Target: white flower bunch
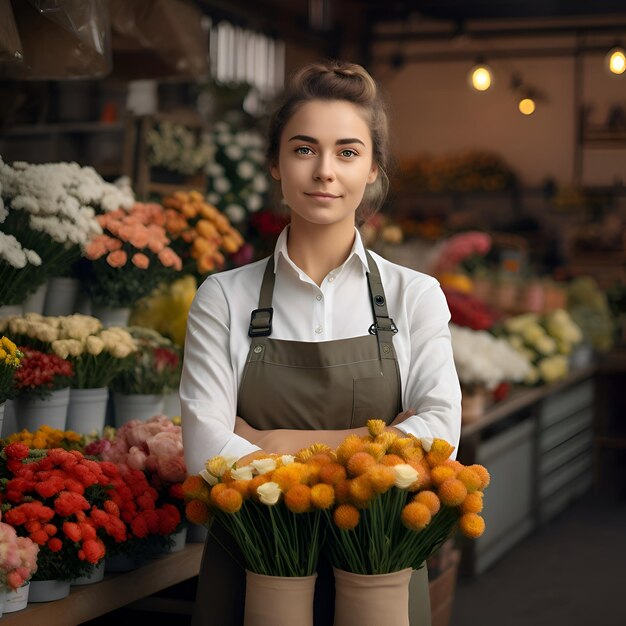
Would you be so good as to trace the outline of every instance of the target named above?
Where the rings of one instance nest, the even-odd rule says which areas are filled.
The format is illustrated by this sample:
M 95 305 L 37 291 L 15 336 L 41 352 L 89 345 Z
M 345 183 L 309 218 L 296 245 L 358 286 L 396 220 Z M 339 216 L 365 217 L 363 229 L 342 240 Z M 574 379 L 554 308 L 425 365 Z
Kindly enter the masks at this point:
M 147 136 L 147 143 L 149 147 L 149 153 L 148 157 L 150 165 L 161 167 L 171 171 L 187 175 L 195 174 L 203 170 L 208 163 L 213 159 L 214 147 L 211 142 L 206 140 L 204 133 L 199 134 L 181 124 L 163 121 L 150 130 Z
M 232 222 L 238 224 L 243 222 L 248 212 L 258 212 L 265 204 L 269 184 L 266 170 L 262 136 L 251 130 L 240 130 L 225 121 L 219 121 L 206 139 L 212 145 L 214 153 L 214 161 L 206 166 L 205 170 L 208 177 L 207 200 L 225 212 Z
M 40 256 L 34 251 L 27 248 L 23 248 L 19 241 L 12 235 L 8 235 L 0 231 L 0 263 L 5 262 L 10 266 L 17 269 L 22 269 L 28 264 L 35 266 L 40 266 L 42 261 Z M 2 271 L 0 268 L 0 279 L 2 276 Z
M 461 384 L 467 387 L 481 385 L 492 391 L 502 382 L 520 382 L 524 380 L 530 370 L 530 364 L 528 358 L 518 353 L 506 340 L 497 338 L 486 331 L 476 331 L 468 328 L 450 324 L 451 338 L 455 364 Z

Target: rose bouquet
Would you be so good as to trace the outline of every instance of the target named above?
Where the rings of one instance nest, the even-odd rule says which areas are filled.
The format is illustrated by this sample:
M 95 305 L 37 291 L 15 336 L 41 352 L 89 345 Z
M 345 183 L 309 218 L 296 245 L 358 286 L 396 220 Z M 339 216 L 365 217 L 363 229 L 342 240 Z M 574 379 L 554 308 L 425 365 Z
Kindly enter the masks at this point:
M 27 395 L 43 398 L 49 396 L 51 392 L 69 387 L 74 373 L 72 363 L 53 354 L 48 354 L 23 346 L 22 351 L 24 355 L 22 359 L 20 368 L 15 372 L 14 381 L 14 388 L 17 396 Z
M 15 590 L 24 585 L 37 570 L 37 558 L 39 546 L 27 537 L 18 537 L 14 528 L 10 525 L 0 521 L 0 588 Z
M 113 391 L 125 394 L 165 394 L 177 388 L 179 381 L 182 364 L 181 349 L 172 342 L 155 331 L 150 329 L 135 326 L 128 329 L 136 344 L 137 350 L 132 354 L 130 366 L 119 373 L 112 380 L 110 386 Z
M 21 361 L 24 355 L 8 337 L 2 335 L 0 338 L 0 406 L 14 395 L 14 378 L 16 370 L 20 367 Z
M 97 305 L 124 307 L 132 306 L 136 301 L 152 292 L 162 281 L 172 280 L 182 268 L 182 260 L 168 245 L 170 241 L 164 228 L 165 218 L 163 207 L 157 204 L 136 203 L 129 209 L 121 208 L 96 217 L 102 233 L 90 239 L 85 248 L 85 255 L 90 262 L 83 280 L 83 287 Z
M 315 572 L 323 536 L 323 511 L 332 506 L 335 496 L 333 486 L 322 479 L 321 470 L 327 456 L 320 453 L 299 461 L 290 455 L 273 455 L 257 459 L 242 467 L 235 467 L 234 460 L 219 456 L 209 460 L 200 475 L 189 476 L 183 485 L 183 491 L 187 500 L 186 515 L 192 523 L 209 525 L 214 518 L 236 541 L 244 556 L 246 568 L 257 574 L 292 577 L 310 576 Z
M 70 580 L 90 572 L 106 555 L 105 542 L 121 543 L 127 539 L 126 526 L 121 519 L 114 479 L 118 475 L 117 468 L 106 466 L 86 458 L 79 452 L 59 449 L 30 451 L 24 443 L 11 443 L 0 452 L 1 486 L 5 521 L 14 527 L 20 536 L 28 537 L 39 546 L 36 580 Z

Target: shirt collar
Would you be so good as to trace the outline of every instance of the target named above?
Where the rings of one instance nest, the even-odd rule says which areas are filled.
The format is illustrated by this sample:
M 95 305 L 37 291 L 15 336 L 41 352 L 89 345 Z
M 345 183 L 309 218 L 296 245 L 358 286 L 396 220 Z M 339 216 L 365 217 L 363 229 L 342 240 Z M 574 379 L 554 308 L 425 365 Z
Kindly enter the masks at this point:
M 274 253 L 274 271 L 275 273 L 281 256 L 300 274 L 301 272 L 289 257 L 287 246 L 289 224 L 281 232 L 277 240 Z M 361 263 L 365 272 L 369 271 L 368 263 L 365 248 L 360 233 L 355 226 L 355 240 L 351 251 L 344 265 L 348 263 L 355 256 Z

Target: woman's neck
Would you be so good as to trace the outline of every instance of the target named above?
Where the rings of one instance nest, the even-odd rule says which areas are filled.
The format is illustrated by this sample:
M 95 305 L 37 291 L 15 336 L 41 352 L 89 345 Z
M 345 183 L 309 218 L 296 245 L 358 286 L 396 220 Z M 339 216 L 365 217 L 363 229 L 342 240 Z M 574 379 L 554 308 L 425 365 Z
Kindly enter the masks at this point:
M 292 215 L 287 246 L 290 259 L 319 286 L 330 271 L 343 264 L 347 259 L 354 244 L 355 237 L 354 224 L 349 222 L 326 225 L 319 225 L 299 220 Z

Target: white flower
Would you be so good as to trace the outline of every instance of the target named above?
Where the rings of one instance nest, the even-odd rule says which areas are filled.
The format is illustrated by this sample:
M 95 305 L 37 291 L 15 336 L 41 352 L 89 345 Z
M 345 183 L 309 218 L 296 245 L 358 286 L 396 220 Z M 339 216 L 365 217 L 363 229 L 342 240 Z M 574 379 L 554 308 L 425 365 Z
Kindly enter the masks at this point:
M 423 437 L 419 439 L 422 447 L 425 452 L 429 452 L 432 446 L 433 441 L 433 437 Z
M 237 144 L 233 143 L 225 147 L 224 152 L 229 159 L 233 161 L 239 161 L 243 157 L 244 153 L 243 148 Z
M 240 205 L 232 204 L 226 207 L 224 211 L 228 217 L 231 222 L 236 224 L 241 222 L 245 219 L 246 214 L 245 210 Z
M 206 168 L 206 173 L 213 177 L 218 177 L 223 175 L 225 170 L 223 166 L 218 163 L 212 162 Z
M 276 468 L 276 460 L 269 458 L 264 458 L 262 459 L 256 459 L 251 461 L 250 465 L 255 469 L 258 474 L 262 475 L 275 470 Z
M 105 345 L 103 341 L 98 337 L 94 336 L 90 336 L 86 338 L 86 349 L 88 353 L 94 356 L 98 356 L 104 349 Z
M 251 480 L 253 476 L 253 471 L 252 473 L 253 468 L 249 465 L 244 466 L 236 469 L 232 469 L 230 473 L 232 478 L 236 480 Z
M 237 173 L 239 177 L 245 180 L 249 180 L 253 178 L 256 170 L 252 163 L 244 160 L 239 162 L 237 166 Z
M 286 454 L 287 455 L 282 455 L 280 459 L 282 463 L 282 465 L 288 465 L 294 462 L 296 458 L 292 455 Z
M 218 482 L 218 478 L 209 473 L 206 469 L 204 469 L 199 472 L 199 474 L 210 486 L 214 486 Z
M 395 479 L 394 483 L 396 487 L 403 489 L 407 488 L 415 482 L 418 478 L 418 473 L 416 469 L 407 464 L 398 464 L 392 467 L 395 475 Z
M 218 204 L 220 200 L 220 196 L 217 194 L 212 192 L 207 194 L 206 198 L 209 203 L 213 205 L 214 205 Z
M 263 193 L 267 191 L 269 187 L 268 181 L 266 176 L 262 174 L 257 174 L 252 181 L 251 185 L 253 190 L 258 193 Z
M 225 146 L 229 144 L 230 144 L 231 140 L 232 140 L 232 136 L 230 133 L 226 132 L 221 132 L 216 135 L 216 140 L 219 145 Z
M 223 177 L 216 177 L 213 182 L 213 186 L 216 192 L 223 194 L 227 193 L 231 188 L 231 183 L 227 178 Z
M 247 202 L 248 209 L 252 212 L 255 212 L 262 208 L 262 196 L 255 194 L 251 194 L 248 199 Z
M 261 485 L 257 488 L 257 493 L 259 497 L 261 503 L 266 505 L 271 506 L 276 504 L 280 498 L 281 492 L 280 488 L 278 484 L 270 481 Z

